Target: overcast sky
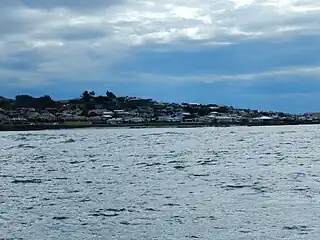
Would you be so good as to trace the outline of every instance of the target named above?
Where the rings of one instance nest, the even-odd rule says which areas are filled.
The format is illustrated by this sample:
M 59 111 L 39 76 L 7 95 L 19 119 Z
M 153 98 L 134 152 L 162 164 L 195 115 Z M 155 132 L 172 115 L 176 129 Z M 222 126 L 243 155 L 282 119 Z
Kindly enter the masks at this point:
M 320 1 L 314 0 L 112 0 L 1 0 L 0 17 L 0 95 L 12 97 L 20 93 L 39 95 L 50 94 L 55 98 L 78 97 L 83 90 L 87 89 L 102 94 L 109 90 L 119 95 L 132 95 L 150 97 L 160 100 L 183 102 L 218 103 L 241 107 L 295 112 L 320 111 Z

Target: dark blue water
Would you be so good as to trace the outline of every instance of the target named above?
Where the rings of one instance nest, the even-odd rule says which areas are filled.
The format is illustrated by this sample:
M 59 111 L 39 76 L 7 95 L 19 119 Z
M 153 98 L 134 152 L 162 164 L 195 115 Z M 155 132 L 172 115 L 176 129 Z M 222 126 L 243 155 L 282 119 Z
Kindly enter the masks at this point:
M 320 126 L 291 126 L 289 127 L 253 127 L 181 129 L 102 129 L 29 132 L 0 132 L 0 239 L 125 239 L 204 239 L 208 240 L 269 239 L 320 239 Z

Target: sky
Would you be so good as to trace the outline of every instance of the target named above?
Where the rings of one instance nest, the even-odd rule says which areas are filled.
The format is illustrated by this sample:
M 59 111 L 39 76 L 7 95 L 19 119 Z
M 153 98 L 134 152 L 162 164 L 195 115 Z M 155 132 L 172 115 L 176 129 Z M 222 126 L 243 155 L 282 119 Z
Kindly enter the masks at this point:
M 262 110 L 273 110 L 297 113 L 320 111 L 320 1 L 314 0 L 112 0 L 1 0 L 0 19 L 0 96 L 13 97 L 18 94 L 30 94 L 36 96 L 48 94 L 55 99 L 61 99 L 77 97 L 85 90 L 93 90 L 98 94 L 105 94 L 106 90 L 113 91 L 116 95 L 146 97 L 161 101 L 226 104 L 241 108 L 250 108 Z

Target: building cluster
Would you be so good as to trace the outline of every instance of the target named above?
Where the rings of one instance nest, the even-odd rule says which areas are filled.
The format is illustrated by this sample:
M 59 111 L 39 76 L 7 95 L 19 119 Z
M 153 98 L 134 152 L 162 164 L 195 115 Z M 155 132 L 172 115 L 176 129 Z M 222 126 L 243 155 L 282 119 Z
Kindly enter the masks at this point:
M 108 109 L 104 104 L 96 104 L 89 110 L 84 113 L 82 104 L 74 104 L 64 100 L 57 108 L 47 108 L 40 110 L 33 108 L 17 108 L 9 110 L 0 109 L 0 124 L 29 124 L 44 123 L 48 124 L 71 123 L 106 124 L 143 123 L 148 123 L 157 122 L 161 123 L 166 122 L 179 123 L 183 122 L 210 123 L 226 123 L 230 124 L 235 123 L 249 123 L 275 121 L 312 121 L 320 119 L 320 114 L 312 114 L 296 115 L 273 112 L 261 112 L 256 110 L 240 109 L 235 109 L 231 107 L 215 105 L 204 105 L 189 103 L 180 104 L 168 103 L 159 103 L 151 100 L 133 98 L 135 99 L 127 100 L 136 103 L 140 101 L 149 103 L 141 106 L 138 104 L 133 107 L 117 107 L 113 109 Z

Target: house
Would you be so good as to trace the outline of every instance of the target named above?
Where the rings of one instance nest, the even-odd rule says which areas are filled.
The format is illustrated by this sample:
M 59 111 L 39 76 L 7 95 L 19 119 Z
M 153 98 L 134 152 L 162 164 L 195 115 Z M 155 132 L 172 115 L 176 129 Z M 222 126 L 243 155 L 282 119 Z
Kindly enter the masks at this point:
M 110 119 L 114 117 L 110 114 L 103 114 L 102 117 L 104 120 Z
M 179 115 L 186 116 L 190 116 L 192 114 L 188 112 L 183 112 Z
M 7 115 L 11 118 L 18 118 L 20 115 L 19 111 L 13 110 L 9 110 L 11 111 L 7 111 Z
M 187 103 L 187 106 L 196 107 L 200 106 L 200 104 L 198 103 Z
M 194 122 L 197 120 L 194 118 L 186 118 L 185 117 L 184 122 Z
M 210 106 L 209 109 L 214 111 L 217 110 L 218 110 L 222 107 L 218 106 Z
M 206 123 L 213 121 L 212 120 L 212 118 L 210 118 L 207 116 L 201 116 L 197 118 L 197 122 Z
M 93 109 L 95 110 L 91 110 L 88 112 L 88 116 L 91 117 L 102 116 L 103 115 L 103 111 L 98 109 Z
M 76 116 L 72 116 L 71 120 L 73 121 L 80 122 L 86 122 L 87 121 L 87 117 L 83 116 L 79 116 L 75 115 Z
M 213 119 L 219 116 L 223 116 L 224 114 L 218 112 L 212 111 L 214 112 L 210 112 L 208 116 L 209 118 Z
M 106 121 L 100 116 L 95 116 L 93 117 L 89 117 L 88 119 L 90 122 L 98 124 L 99 123 L 103 123 Z
M 111 117 L 114 113 L 111 111 L 104 110 L 102 113 L 102 115 L 111 115 Z
M 114 110 L 114 114 L 118 116 L 130 116 L 131 114 L 132 113 L 124 110 Z
M 43 112 L 45 113 L 41 113 L 38 118 L 43 121 L 45 121 L 52 122 L 56 120 L 56 116 L 54 114 L 47 112 Z
M 274 120 L 274 118 L 267 116 L 263 116 L 254 118 L 253 117 L 253 121 L 260 122 L 268 122 Z
M 40 114 L 38 112 L 30 111 L 26 113 L 25 117 L 30 120 L 35 120 L 39 118 Z
M 231 116 L 224 115 L 222 116 L 218 116 L 214 119 L 218 122 L 227 123 L 232 123 L 237 121 L 237 120 L 236 118 Z
M 15 117 L 17 118 L 11 118 L 9 119 L 9 123 L 18 124 L 27 124 L 28 122 L 28 120 L 24 118 L 20 117 Z
M 46 108 L 45 111 L 49 113 L 56 114 L 58 111 L 58 109 L 56 108 Z M 34 111 L 35 111 L 35 110 L 34 109 Z
M 320 118 L 320 112 L 313 112 L 312 114 L 311 112 L 309 116 L 314 120 L 319 120 Z
M 10 118 L 2 113 L 0 113 L 0 124 L 7 123 L 9 119 Z
M 240 119 L 238 115 L 233 115 L 227 114 L 216 112 L 211 112 L 208 116 L 211 120 L 212 121 L 225 123 L 229 123 L 238 122 Z
M 296 120 L 303 121 L 309 120 L 308 119 L 308 117 L 306 116 L 300 116 L 296 117 Z
M 128 117 L 124 119 L 124 122 L 133 123 L 140 123 L 145 122 L 145 119 L 141 117 Z
M 133 110 L 129 111 L 127 115 L 134 117 L 135 116 L 139 116 L 139 112 L 136 110 Z
M 123 119 L 121 118 L 114 118 L 107 120 L 107 123 L 112 124 L 118 124 L 123 123 Z
M 64 112 L 57 115 L 57 117 L 59 120 L 66 121 L 72 121 L 73 119 L 73 115 L 69 113 L 66 111 L 64 111 Z
M 114 113 L 120 115 L 124 114 L 125 111 L 123 110 L 114 110 Z
M 61 113 L 57 116 L 57 120 L 58 119 L 65 122 L 68 121 L 78 121 L 76 122 L 83 121 L 87 121 L 87 117 L 78 115 L 74 115 L 70 113 L 64 112 L 65 113 Z
M 166 115 L 162 115 L 157 117 L 157 121 L 162 122 L 181 122 L 183 121 L 183 117 L 181 116 L 176 116 Z

